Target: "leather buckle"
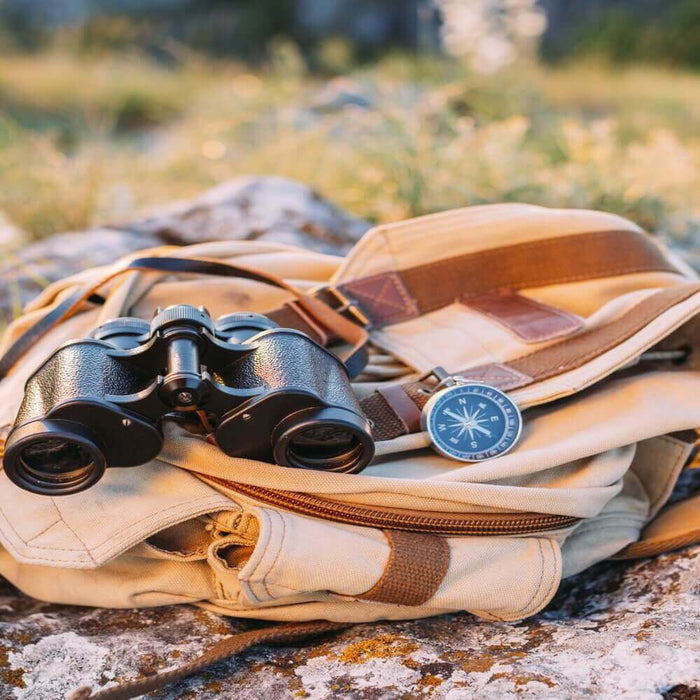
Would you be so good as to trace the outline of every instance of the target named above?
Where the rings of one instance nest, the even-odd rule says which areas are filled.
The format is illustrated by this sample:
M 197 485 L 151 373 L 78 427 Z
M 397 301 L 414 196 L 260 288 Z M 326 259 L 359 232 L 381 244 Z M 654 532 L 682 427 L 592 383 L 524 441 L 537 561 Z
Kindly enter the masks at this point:
M 358 323 L 365 328 L 369 328 L 371 324 L 370 319 L 364 314 L 355 301 L 347 296 L 339 288 L 332 285 L 323 285 L 310 290 L 311 294 L 327 303 L 330 296 L 330 305 L 336 312 L 350 316 L 352 320 Z M 321 297 L 326 295 L 326 299 Z

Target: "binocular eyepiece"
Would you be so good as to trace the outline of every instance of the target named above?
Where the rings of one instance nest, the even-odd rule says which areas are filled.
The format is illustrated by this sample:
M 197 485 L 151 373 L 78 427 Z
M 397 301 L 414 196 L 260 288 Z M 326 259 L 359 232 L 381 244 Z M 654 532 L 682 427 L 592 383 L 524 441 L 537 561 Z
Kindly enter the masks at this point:
M 163 444 L 162 419 L 169 417 L 204 414 L 218 446 L 228 455 L 273 462 L 283 466 L 351 473 L 362 471 L 375 453 L 370 427 L 352 391 L 345 367 L 337 358 L 300 331 L 282 328 L 260 313 L 233 313 L 214 321 L 205 309 L 179 304 L 157 312 L 151 323 L 138 318 L 117 318 L 95 329 L 89 337 L 63 345 L 29 378 L 16 421 L 6 441 L 3 465 L 9 479 L 22 488 L 35 493 L 56 496 L 86 490 L 100 479 L 108 467 L 130 467 L 146 463 L 158 456 Z

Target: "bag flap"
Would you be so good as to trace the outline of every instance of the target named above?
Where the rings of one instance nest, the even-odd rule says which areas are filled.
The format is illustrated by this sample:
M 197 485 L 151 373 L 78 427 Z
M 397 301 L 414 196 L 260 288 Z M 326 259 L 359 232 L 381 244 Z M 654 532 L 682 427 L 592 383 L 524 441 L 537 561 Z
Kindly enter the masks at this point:
M 135 468 L 109 469 L 101 481 L 89 490 L 72 495 L 52 498 L 28 493 L 15 485 L 0 471 L 0 542 L 18 562 L 68 568 L 97 568 L 156 533 L 173 525 L 208 513 L 237 508 L 232 501 L 186 471 L 158 461 Z

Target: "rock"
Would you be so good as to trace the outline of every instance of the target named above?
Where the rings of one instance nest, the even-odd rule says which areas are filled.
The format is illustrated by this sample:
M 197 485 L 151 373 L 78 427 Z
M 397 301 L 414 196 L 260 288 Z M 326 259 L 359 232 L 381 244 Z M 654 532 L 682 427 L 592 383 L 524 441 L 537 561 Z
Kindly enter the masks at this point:
M 311 110 L 320 113 L 336 112 L 348 107 L 352 108 L 369 109 L 373 107 L 375 101 L 369 93 L 368 88 L 351 79 L 343 77 L 331 80 L 317 93 L 311 103 Z
M 155 236 L 164 243 L 189 244 L 209 240 L 251 239 L 272 241 L 301 246 L 322 252 L 341 254 L 347 252 L 369 227 L 368 223 L 344 212 L 301 183 L 279 177 L 240 178 L 220 185 L 191 202 L 179 203 L 165 209 L 160 209 L 148 218 L 130 223 L 129 228 Z
M 627 696 L 631 698 L 700 698 L 700 587 L 700 546 L 639 563 L 605 562 L 566 582 L 552 604 L 541 614 L 520 623 L 489 623 L 462 613 L 418 621 L 365 625 L 302 646 L 251 650 L 242 658 L 230 659 L 150 697 L 255 700 L 262 698 L 341 698 L 358 699 L 407 697 L 499 699 L 518 696 L 568 698 Z M 0 588 L 0 697 L 39 700 L 53 700 L 84 684 L 97 688 L 179 666 L 225 636 L 259 624 L 222 618 L 189 606 L 133 610 L 96 610 L 46 604 L 29 600 L 6 585 Z
M 11 222 L 4 213 L 0 212 L 0 251 L 8 251 L 19 247 L 27 242 L 27 234 Z
M 155 210 L 147 216 L 127 223 L 80 232 L 59 234 L 9 253 L 2 243 L 2 222 L 0 226 L 0 253 L 0 327 L 14 317 L 25 303 L 51 282 L 88 267 L 110 263 L 124 255 L 137 250 L 160 245 L 184 245 L 214 240 L 255 239 L 298 245 L 328 253 L 345 254 L 369 227 L 368 223 L 344 212 L 301 183 L 277 177 L 239 178 L 223 184 L 190 201 L 179 203 Z

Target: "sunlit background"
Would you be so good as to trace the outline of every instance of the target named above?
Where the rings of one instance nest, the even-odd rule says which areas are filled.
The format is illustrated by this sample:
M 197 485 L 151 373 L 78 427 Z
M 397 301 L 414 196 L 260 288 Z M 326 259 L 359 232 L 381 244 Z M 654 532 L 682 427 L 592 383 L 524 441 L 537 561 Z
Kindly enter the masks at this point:
M 625 214 L 649 229 L 687 243 L 700 236 L 700 40 L 700 3 L 694 0 L 290 0 L 223 1 L 165 0 L 7 0 L 0 4 L 0 204 L 7 238 L 14 227 L 36 239 L 60 231 L 126 220 L 138 209 L 193 195 L 224 180 L 244 174 L 278 174 L 305 182 L 353 213 L 377 223 L 474 203 L 517 200 L 559 206 L 592 207 Z

